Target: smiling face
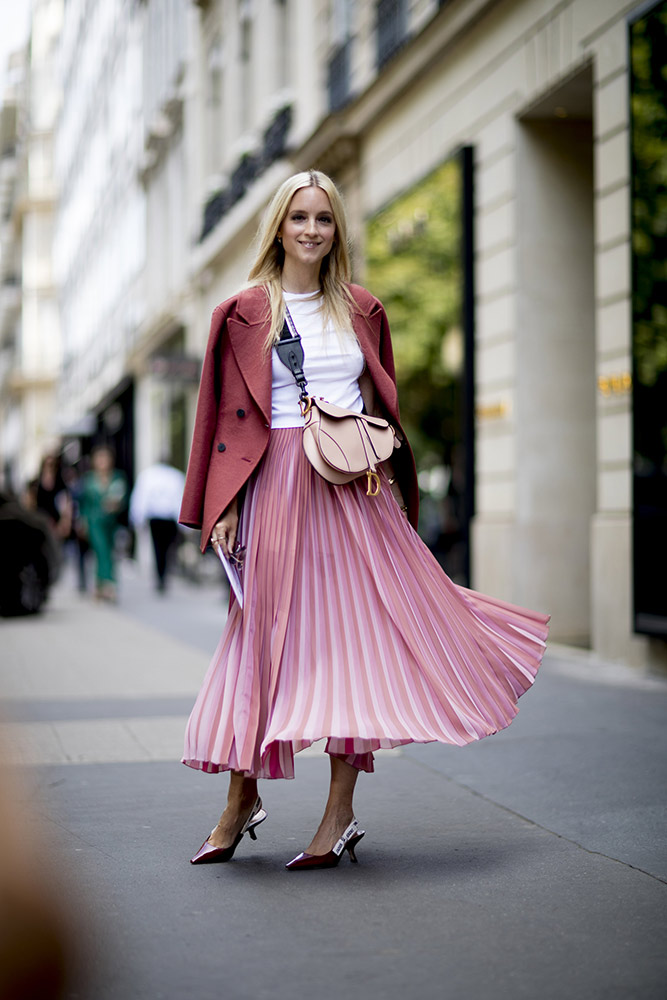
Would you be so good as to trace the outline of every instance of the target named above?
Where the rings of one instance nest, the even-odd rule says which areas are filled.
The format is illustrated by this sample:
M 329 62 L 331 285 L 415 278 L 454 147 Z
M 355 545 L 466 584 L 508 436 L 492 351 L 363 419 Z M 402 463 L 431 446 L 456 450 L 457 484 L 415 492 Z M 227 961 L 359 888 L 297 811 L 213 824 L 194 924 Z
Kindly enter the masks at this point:
M 322 261 L 332 249 L 336 232 L 335 222 L 328 196 L 322 189 L 316 186 L 301 187 L 293 196 L 289 208 L 278 233 L 282 240 L 286 266 L 295 265 L 300 269 L 305 267 L 319 270 Z

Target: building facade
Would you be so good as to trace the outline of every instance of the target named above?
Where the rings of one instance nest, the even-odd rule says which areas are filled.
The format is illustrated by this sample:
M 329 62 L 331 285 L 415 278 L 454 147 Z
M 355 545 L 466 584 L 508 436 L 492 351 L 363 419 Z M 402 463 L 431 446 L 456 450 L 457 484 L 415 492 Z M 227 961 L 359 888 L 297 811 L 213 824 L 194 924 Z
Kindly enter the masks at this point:
M 36 0 L 32 9 L 31 45 L 11 58 L 8 90 L 2 105 L 2 237 L 2 299 L 0 303 L 1 354 L 0 383 L 0 451 L 4 485 L 16 490 L 37 472 L 41 458 L 48 451 L 59 447 L 59 429 L 55 419 L 57 390 L 62 358 L 61 330 L 53 262 L 53 230 L 56 205 L 56 187 L 53 160 L 55 127 L 60 105 L 58 65 L 58 44 L 63 12 L 63 0 Z
M 8 80 L 0 113 L 0 263 L 1 267 L 0 332 L 0 453 L 2 461 L 2 486 L 6 489 L 15 489 L 24 470 L 20 468 L 19 461 L 23 431 L 20 397 L 15 388 L 16 373 L 19 366 L 21 300 L 21 244 L 19 228 L 15 224 L 15 211 L 18 187 L 19 139 L 20 119 L 25 107 L 25 80 L 27 64 L 27 51 L 20 51 L 12 55 L 8 69 Z
M 74 446 L 82 439 L 101 438 L 115 447 L 119 462 L 131 477 L 134 470 L 134 386 L 127 362 L 145 313 L 144 277 L 146 234 L 145 196 L 139 177 L 143 132 L 142 9 L 132 0 L 68 0 L 65 6 L 59 56 L 63 104 L 58 118 L 55 167 L 60 192 L 52 247 L 57 270 L 63 340 L 63 362 L 58 401 L 59 431 Z

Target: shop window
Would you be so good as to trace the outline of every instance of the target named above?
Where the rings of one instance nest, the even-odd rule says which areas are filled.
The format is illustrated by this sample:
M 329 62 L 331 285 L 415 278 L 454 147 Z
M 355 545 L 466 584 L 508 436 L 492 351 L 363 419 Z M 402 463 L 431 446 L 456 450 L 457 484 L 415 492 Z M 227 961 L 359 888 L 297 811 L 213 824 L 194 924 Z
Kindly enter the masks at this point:
M 472 258 L 472 201 L 471 197 L 472 151 L 468 148 L 406 192 L 368 221 L 366 283 L 369 289 L 383 301 L 391 326 L 402 418 L 417 460 L 421 498 L 420 533 L 455 583 L 469 584 L 469 526 L 473 511 L 474 460 Z

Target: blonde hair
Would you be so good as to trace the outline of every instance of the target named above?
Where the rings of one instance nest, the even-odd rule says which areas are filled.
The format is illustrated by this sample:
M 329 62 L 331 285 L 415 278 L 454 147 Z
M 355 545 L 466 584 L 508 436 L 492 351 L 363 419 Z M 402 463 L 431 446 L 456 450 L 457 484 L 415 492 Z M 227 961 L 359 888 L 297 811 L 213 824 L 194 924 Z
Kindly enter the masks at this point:
M 285 320 L 285 310 L 282 292 L 282 271 L 285 254 L 277 235 L 286 216 L 293 197 L 301 188 L 315 186 L 323 190 L 329 200 L 335 225 L 335 237 L 332 249 L 322 262 L 319 278 L 323 299 L 322 311 L 325 328 L 330 321 L 337 331 L 341 332 L 351 327 L 350 305 L 353 300 L 347 286 L 351 273 L 345 210 L 341 197 L 333 181 L 321 171 L 311 170 L 292 175 L 279 187 L 267 209 L 258 233 L 256 257 L 247 279 L 251 286 L 261 285 L 266 288 L 271 321 L 269 334 L 265 346 L 268 352 L 279 338 Z

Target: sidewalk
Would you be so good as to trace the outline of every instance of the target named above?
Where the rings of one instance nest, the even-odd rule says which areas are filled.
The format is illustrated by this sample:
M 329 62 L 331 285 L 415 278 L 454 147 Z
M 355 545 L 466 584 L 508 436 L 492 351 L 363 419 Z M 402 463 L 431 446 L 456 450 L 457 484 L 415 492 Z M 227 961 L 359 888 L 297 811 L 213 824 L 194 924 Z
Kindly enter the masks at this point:
M 152 598 L 140 577 L 125 579 L 119 608 L 97 606 L 61 586 L 44 617 L 0 622 L 2 739 L 21 764 L 26 797 L 34 797 L 74 907 L 96 915 L 81 931 L 88 949 L 91 980 L 85 1000 L 299 998 L 336 999 L 351 991 L 369 1000 L 455 1000 L 493 995 L 504 1000 L 606 1000 L 611 997 L 664 1000 L 667 977 L 667 837 L 667 684 L 554 647 L 514 723 L 507 731 L 466 749 L 419 744 L 377 756 L 377 774 L 360 779 L 357 813 L 368 833 L 359 850 L 360 863 L 322 872 L 287 873 L 282 865 L 308 841 L 324 799 L 328 769 L 319 747 L 298 756 L 296 782 L 263 782 L 262 794 L 270 816 L 254 844 L 244 839 L 232 864 L 194 869 L 186 862 L 210 829 L 224 797 L 225 780 L 180 767 L 183 727 L 225 615 L 220 595 L 176 582 L 171 594 Z

